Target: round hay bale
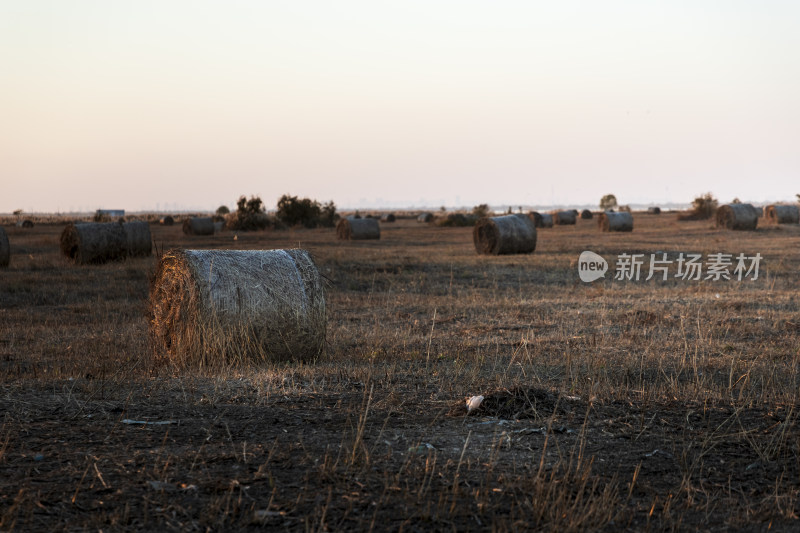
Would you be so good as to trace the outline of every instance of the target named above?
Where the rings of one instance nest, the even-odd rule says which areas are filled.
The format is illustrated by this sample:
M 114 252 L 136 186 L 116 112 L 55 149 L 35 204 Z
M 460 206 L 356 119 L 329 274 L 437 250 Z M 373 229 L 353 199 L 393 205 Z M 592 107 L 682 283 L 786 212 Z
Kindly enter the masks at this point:
M 796 205 L 770 205 L 766 207 L 766 218 L 770 223 L 777 224 L 796 224 L 800 223 L 800 211 Z
M 348 217 L 342 219 L 337 223 L 336 230 L 338 238 L 342 240 L 357 240 L 380 239 L 380 226 L 377 219 L 369 218 L 356 219 Z
M 734 230 L 756 230 L 758 219 L 758 215 L 754 207 L 750 204 L 743 204 L 727 204 L 719 207 L 716 212 L 716 227 Z
M 34 225 L 33 221 L 29 219 L 24 219 L 26 220 L 21 220 L 17 221 L 16 225 L 17 227 L 26 228 L 30 228 L 34 227 Z
M 393 213 L 389 213 L 387 214 L 383 214 L 380 219 L 381 223 L 382 222 L 392 223 L 396 221 L 396 217 Z
M 60 238 L 60 245 L 62 253 L 70 259 L 79 264 L 102 263 L 107 261 L 124 259 L 127 252 L 127 240 L 123 225 L 117 222 L 93 223 L 70 224 L 65 227 Z
M 433 222 L 435 216 L 431 213 L 422 213 L 424 214 L 420 214 L 417 218 L 417 222 L 422 223 L 429 223 Z
M 0 268 L 8 267 L 10 262 L 10 246 L 7 234 L 4 228 L 0 227 Z
M 554 211 L 551 213 L 553 220 L 554 224 L 559 225 L 572 225 L 576 224 L 577 216 L 577 212 L 574 210 L 569 210 L 567 211 Z
M 152 241 L 149 223 L 142 221 L 122 223 L 126 238 L 126 248 L 128 256 L 150 256 L 152 252 Z
M 214 223 L 212 217 L 191 217 L 183 221 L 183 233 L 187 235 L 214 235 Z
M 535 250 L 537 235 L 535 224 L 531 218 L 523 214 L 514 214 L 496 217 L 486 217 L 479 219 L 473 230 L 473 242 L 478 253 L 491 255 L 529 253 Z
M 174 225 L 174 218 L 168 215 L 163 217 L 159 219 L 159 224 L 165 226 L 170 226 Z
M 604 232 L 616 231 L 621 232 L 628 232 L 633 231 L 633 218 L 630 212 L 613 212 L 607 211 L 602 213 L 598 217 L 598 227 Z
M 580 218 L 584 220 L 590 220 L 593 218 L 593 214 L 590 210 L 586 209 L 583 209 L 580 214 Z
M 533 221 L 536 228 L 553 228 L 553 215 L 545 213 L 541 213 L 534 211 L 528 212 L 528 216 Z
M 649 214 L 659 215 L 661 214 L 661 210 L 660 207 L 655 206 L 653 207 L 649 207 L 647 211 L 648 211 Z
M 215 234 L 220 233 L 222 232 L 225 226 L 225 222 L 223 221 L 216 221 L 212 224 L 214 224 L 214 232 Z
M 280 250 L 170 250 L 160 259 L 150 293 L 150 331 L 156 357 L 166 356 L 179 365 L 224 366 L 253 362 L 313 360 L 323 352 L 325 342 L 326 320 L 325 298 L 320 275 L 308 252 L 300 249 Z

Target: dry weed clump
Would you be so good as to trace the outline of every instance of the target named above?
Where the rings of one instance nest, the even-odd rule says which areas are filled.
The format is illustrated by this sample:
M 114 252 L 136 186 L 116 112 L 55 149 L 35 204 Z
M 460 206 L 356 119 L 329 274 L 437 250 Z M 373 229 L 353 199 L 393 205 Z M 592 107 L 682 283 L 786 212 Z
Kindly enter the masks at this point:
M 194 366 L 215 368 L 278 361 L 313 361 L 321 354 L 325 343 L 326 317 L 324 292 L 319 272 L 307 251 L 296 249 L 283 250 L 170 250 L 162 257 L 156 271 L 150 294 L 151 337 L 157 357 L 166 357 L 177 366 Z

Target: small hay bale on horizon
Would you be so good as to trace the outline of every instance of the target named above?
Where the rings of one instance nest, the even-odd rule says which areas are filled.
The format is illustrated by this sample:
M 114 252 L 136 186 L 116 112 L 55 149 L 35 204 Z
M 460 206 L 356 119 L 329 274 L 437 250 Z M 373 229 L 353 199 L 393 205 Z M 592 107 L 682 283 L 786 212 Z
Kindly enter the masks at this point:
M 200 235 L 205 236 L 214 234 L 214 223 L 212 217 L 192 217 L 184 220 L 182 229 L 184 234 L 189 235 Z
M 168 215 L 159 219 L 159 224 L 163 226 L 170 226 L 174 225 L 174 221 L 175 222 L 173 217 L 169 215 Z
M 633 231 L 633 217 L 630 212 L 613 212 L 607 211 L 598 215 L 598 227 L 604 232 L 629 232 Z
M 555 211 L 551 212 L 552 217 L 554 225 L 575 225 L 577 220 L 577 212 L 574 210 L 567 210 L 565 211 Z
M 528 217 L 532 219 L 536 228 L 552 228 L 554 224 L 552 215 L 547 213 L 541 213 L 534 211 L 528 212 Z
M 9 266 L 10 260 L 10 244 L 5 229 L 2 227 L 0 227 L 0 267 L 4 268 Z
M 137 221 L 133 222 L 127 222 L 122 224 L 126 239 L 126 249 L 128 257 L 133 257 L 150 256 L 152 252 L 152 241 L 149 223 L 142 221 Z
M 741 204 L 726 204 L 717 208 L 716 213 L 716 227 L 734 230 L 750 231 L 757 230 L 758 214 L 754 207 L 750 204 L 739 203 Z
M 593 213 L 589 210 L 587 209 L 583 209 L 580 214 L 580 218 L 584 220 L 590 220 L 594 217 Z
M 491 255 L 532 253 L 535 249 L 537 237 L 536 227 L 532 219 L 524 214 L 514 214 L 496 217 L 485 217 L 478 220 L 473 229 L 473 241 L 476 251 L 481 254 Z
M 165 358 L 178 366 L 227 367 L 251 363 L 294 361 L 312 361 L 322 354 L 325 345 L 326 319 L 325 297 L 321 277 L 309 253 L 302 249 L 270 250 L 189 250 L 173 249 L 164 254 L 157 267 L 149 298 L 150 334 L 156 359 Z
M 357 219 L 348 217 L 342 219 L 337 223 L 336 230 L 338 239 L 343 240 L 363 240 L 380 239 L 380 226 L 378 220 L 373 218 L 365 218 Z
M 800 223 L 800 209 L 795 205 L 776 205 L 775 204 L 766 206 L 765 213 L 765 217 L 767 221 L 773 224 L 796 224 Z
M 123 224 L 116 222 L 106 223 L 70 223 L 63 230 L 60 237 L 60 247 L 63 254 L 69 259 L 78 264 L 95 264 L 124 259 L 127 254 L 127 239 Z
M 418 214 L 417 221 L 419 223 L 429 223 L 433 222 L 435 216 L 431 213 L 423 213 L 419 215 Z
M 383 214 L 380 218 L 380 222 L 392 223 L 396 221 L 396 216 L 392 213 L 386 213 L 388 214 Z

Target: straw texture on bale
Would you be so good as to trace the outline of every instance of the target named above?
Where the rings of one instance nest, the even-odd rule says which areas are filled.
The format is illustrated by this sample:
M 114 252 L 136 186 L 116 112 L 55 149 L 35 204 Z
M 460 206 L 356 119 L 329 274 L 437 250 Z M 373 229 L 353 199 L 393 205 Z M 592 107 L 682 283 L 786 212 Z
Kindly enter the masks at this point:
M 479 219 L 473 230 L 473 241 L 477 252 L 481 254 L 493 255 L 530 253 L 534 251 L 536 246 L 537 234 L 535 224 L 526 214 L 514 214 L 496 217 L 486 217 Z
M 126 239 L 126 248 L 128 256 L 150 256 L 152 252 L 152 241 L 149 223 L 142 221 L 136 221 L 134 222 L 127 222 L 122 224 Z
M 656 207 L 649 207 L 648 209 L 648 213 L 657 215 L 661 214 L 661 210 L 660 207 L 654 206 Z
M 598 217 L 598 227 L 604 232 L 616 231 L 621 232 L 628 232 L 633 231 L 633 218 L 630 212 L 613 212 L 607 211 L 602 213 Z
M 424 214 L 420 214 L 417 218 L 418 223 L 429 223 L 433 221 L 435 216 L 431 213 L 422 213 Z
M 800 223 L 800 209 L 794 205 L 770 205 L 766 207 L 766 219 L 770 222 L 776 224 L 795 224 Z
M 378 220 L 371 218 L 367 218 L 357 219 L 348 217 L 340 220 L 337 224 L 336 229 L 338 238 L 344 240 L 355 240 L 380 239 L 380 226 Z
M 127 251 L 127 240 L 123 225 L 118 222 L 110 222 L 108 223 L 90 223 L 70 224 L 65 227 L 60 238 L 60 246 L 63 254 L 79 264 L 103 263 L 108 261 L 125 259 Z
M 567 211 L 555 211 L 551 213 L 553 220 L 554 224 L 559 225 L 572 225 L 576 224 L 577 216 L 577 212 L 573 210 Z
M 380 221 L 385 222 L 391 223 L 396 221 L 396 217 L 393 213 L 389 213 L 381 216 Z
M 191 217 L 183 221 L 183 233 L 187 235 L 214 235 L 214 223 L 212 217 Z
M 0 268 L 4 267 L 8 267 L 10 260 L 10 245 L 8 239 L 7 234 L 4 228 L 0 227 Z
M 590 220 L 593 218 L 593 214 L 590 210 L 586 209 L 584 209 L 580 214 L 580 218 L 586 220 Z
M 170 226 L 174 225 L 174 218 L 168 215 L 163 217 L 159 220 L 159 224 L 162 225 L 166 226 Z
M 179 365 L 215 366 L 284 361 L 306 361 L 315 359 L 324 350 L 326 323 L 325 297 L 319 272 L 307 251 L 299 249 L 280 250 L 170 250 L 161 258 L 150 290 L 150 331 L 156 357 L 165 357 Z
M 756 230 L 758 219 L 758 214 L 754 207 L 750 204 L 728 204 L 720 206 L 716 212 L 716 226 L 719 228 L 725 228 L 733 230 Z

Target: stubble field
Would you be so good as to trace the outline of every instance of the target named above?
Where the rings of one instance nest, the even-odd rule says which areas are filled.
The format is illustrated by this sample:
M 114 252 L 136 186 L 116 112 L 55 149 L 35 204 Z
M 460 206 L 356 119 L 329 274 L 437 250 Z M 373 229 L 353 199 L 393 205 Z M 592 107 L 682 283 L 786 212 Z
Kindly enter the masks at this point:
M 303 229 L 186 237 L 178 227 L 150 226 L 159 252 L 173 247 L 247 249 L 301 247 L 310 250 L 327 282 L 328 323 L 326 356 L 310 365 L 197 369 L 158 364 L 149 344 L 147 298 L 156 256 L 97 266 L 74 266 L 60 255 L 57 241 L 63 225 L 37 224 L 32 230 L 7 226 L 12 253 L 11 266 L 0 273 L 0 530 L 206 530 L 251 529 L 322 531 L 540 530 L 761 530 L 793 531 L 800 527 L 800 404 L 800 311 L 798 305 L 800 226 L 763 226 L 756 232 L 717 231 L 708 221 L 678 222 L 675 214 L 636 214 L 633 234 L 603 234 L 592 221 L 540 231 L 535 254 L 489 257 L 475 254 L 470 228 L 441 228 L 403 219 L 383 225 L 380 241 L 341 242 L 332 229 Z M 613 270 L 592 285 L 579 281 L 577 258 L 586 249 L 612 260 L 622 253 L 688 252 L 762 255 L 757 281 L 613 280 Z M 484 394 L 482 407 L 466 416 L 465 398 Z

